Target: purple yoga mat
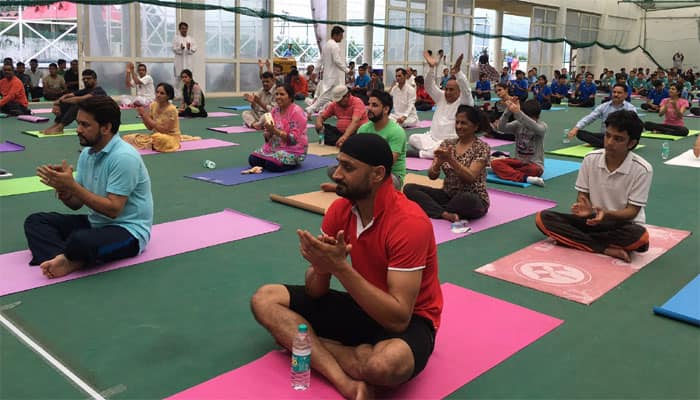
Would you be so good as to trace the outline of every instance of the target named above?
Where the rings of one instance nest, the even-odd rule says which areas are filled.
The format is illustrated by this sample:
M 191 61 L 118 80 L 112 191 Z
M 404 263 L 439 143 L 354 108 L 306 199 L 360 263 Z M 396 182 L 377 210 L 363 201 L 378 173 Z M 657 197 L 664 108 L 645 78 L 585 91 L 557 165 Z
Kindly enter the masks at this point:
M 249 166 L 243 167 L 238 167 L 204 172 L 187 176 L 187 177 L 212 183 L 229 186 L 286 175 L 289 175 L 338 164 L 334 158 L 311 155 L 307 155 L 306 158 L 299 167 L 285 172 L 272 172 L 264 171 L 259 174 L 241 174 L 241 172 L 250 168 Z
M 238 133 L 259 132 L 257 130 L 249 128 L 245 126 L 226 126 L 224 127 L 209 127 L 206 129 L 211 130 L 217 132 L 229 134 Z
M 204 139 L 200 140 L 187 141 L 181 142 L 181 147 L 178 152 L 182 151 L 197 150 L 215 148 L 234 146 L 238 146 L 240 144 L 225 141 L 217 139 Z M 165 154 L 163 153 L 151 150 L 139 150 L 140 155 Z
M 433 160 L 431 159 L 424 159 L 413 157 L 406 157 L 406 168 L 409 170 L 419 171 L 428 170 L 432 164 Z
M 0 143 L 0 152 L 14 152 L 21 151 L 25 150 L 25 146 L 24 146 L 10 141 L 6 141 L 2 143 Z
M 510 141 L 492 138 L 487 137 L 483 136 L 480 136 L 479 139 L 486 143 L 491 147 L 495 147 L 512 144 L 515 142 L 511 141 Z
M 44 117 L 42 117 L 34 115 L 21 115 L 17 117 L 18 120 L 27 121 L 25 122 L 39 123 L 48 122 L 50 118 Z
M 28 266 L 31 256 L 30 252 L 26 250 L 0 255 L 0 296 L 58 283 L 154 260 L 246 238 L 273 232 L 281 229 L 278 224 L 252 217 L 234 210 L 228 209 L 220 212 L 160 224 L 152 226 L 152 237 L 145 251 L 139 256 L 118 261 L 84 271 L 80 271 L 57 279 L 49 279 L 44 277 L 39 267 Z
M 557 203 L 553 201 L 509 192 L 493 189 L 488 189 L 490 201 L 490 208 L 486 215 L 478 219 L 470 220 L 468 224 L 472 232 L 458 234 L 451 232 L 451 223 L 446 220 L 431 219 L 433 226 L 436 242 L 438 244 L 459 238 L 525 217 L 534 214 L 539 211 L 555 207 Z

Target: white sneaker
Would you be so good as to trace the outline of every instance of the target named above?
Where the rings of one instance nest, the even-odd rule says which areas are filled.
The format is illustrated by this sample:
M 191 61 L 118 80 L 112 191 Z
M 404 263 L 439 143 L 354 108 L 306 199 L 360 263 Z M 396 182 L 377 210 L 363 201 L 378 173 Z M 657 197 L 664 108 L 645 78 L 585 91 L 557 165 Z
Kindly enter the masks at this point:
M 546 186 L 544 180 L 540 177 L 532 176 L 528 176 L 526 182 L 530 184 L 535 185 L 542 187 Z

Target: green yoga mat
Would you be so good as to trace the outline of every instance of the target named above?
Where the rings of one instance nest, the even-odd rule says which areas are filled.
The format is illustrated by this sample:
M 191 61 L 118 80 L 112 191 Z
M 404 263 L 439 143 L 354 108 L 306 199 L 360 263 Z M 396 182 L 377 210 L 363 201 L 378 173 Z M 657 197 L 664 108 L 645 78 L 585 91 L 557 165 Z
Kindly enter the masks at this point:
M 0 197 L 25 194 L 46 191 L 53 190 L 53 188 L 40 182 L 39 176 L 31 176 L 29 177 L 16 178 L 0 180 Z
M 582 145 L 573 146 L 551 151 L 546 151 L 547 154 L 551 154 L 563 156 L 582 158 L 593 150 L 597 149 L 587 144 L 580 144 Z M 638 149 L 646 146 L 641 144 L 636 147 Z
M 671 135 L 667 134 L 655 133 L 648 131 L 644 131 L 641 136 L 645 138 L 661 139 L 666 140 L 670 140 L 674 141 L 683 139 L 687 136 L 681 136 Z M 700 130 L 689 130 L 688 136 L 700 135 Z
M 35 176 L 28 177 L 0 180 L 0 197 L 39 192 L 53 190 L 53 188 L 42 183 L 40 181 L 39 177 Z
M 37 130 L 29 131 L 23 131 L 22 133 L 26 134 L 40 138 L 55 137 L 68 136 L 76 136 L 77 134 L 76 129 L 65 129 L 63 134 L 58 134 L 46 135 Z M 125 124 L 120 126 L 119 132 L 130 132 L 142 130 L 149 131 L 143 123 L 135 123 L 133 124 Z

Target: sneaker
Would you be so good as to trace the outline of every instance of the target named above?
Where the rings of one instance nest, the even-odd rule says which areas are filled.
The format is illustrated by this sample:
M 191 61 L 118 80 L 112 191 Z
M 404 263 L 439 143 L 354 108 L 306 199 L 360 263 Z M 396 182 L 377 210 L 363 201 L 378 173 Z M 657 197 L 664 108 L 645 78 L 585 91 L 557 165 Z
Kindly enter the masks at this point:
M 545 184 L 544 180 L 540 177 L 532 176 L 528 176 L 526 180 L 527 183 L 538 186 L 543 187 L 545 186 Z

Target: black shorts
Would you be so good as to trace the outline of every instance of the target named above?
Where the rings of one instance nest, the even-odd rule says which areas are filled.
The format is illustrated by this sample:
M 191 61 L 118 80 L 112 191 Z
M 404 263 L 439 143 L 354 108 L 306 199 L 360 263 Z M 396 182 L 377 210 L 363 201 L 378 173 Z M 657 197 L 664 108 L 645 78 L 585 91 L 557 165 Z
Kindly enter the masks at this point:
M 397 338 L 407 343 L 412 352 L 414 360 L 414 367 L 412 378 L 422 371 L 434 349 L 435 333 L 432 322 L 426 318 L 414 314 L 406 330 L 400 333 L 394 333 L 387 331 L 362 310 L 349 294 L 333 290 L 319 298 L 312 298 L 307 295 L 304 286 L 286 285 L 287 289 L 290 295 L 290 309 L 306 319 L 319 337 L 338 341 L 347 346 L 358 346 L 362 344 L 368 344 L 373 345 L 381 341 Z

